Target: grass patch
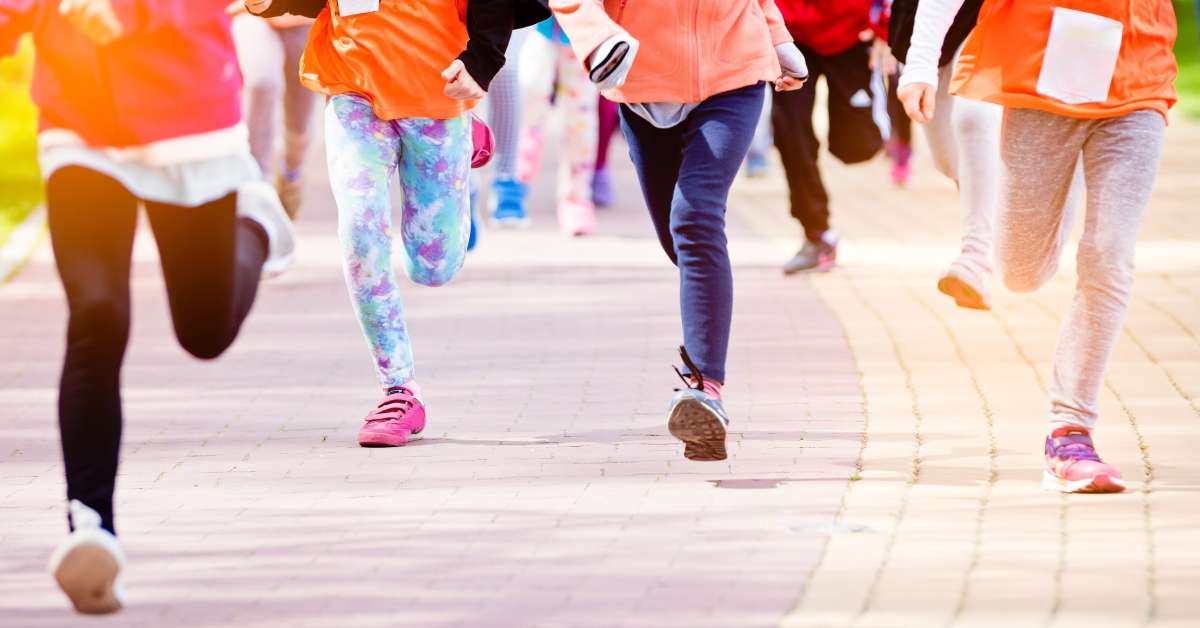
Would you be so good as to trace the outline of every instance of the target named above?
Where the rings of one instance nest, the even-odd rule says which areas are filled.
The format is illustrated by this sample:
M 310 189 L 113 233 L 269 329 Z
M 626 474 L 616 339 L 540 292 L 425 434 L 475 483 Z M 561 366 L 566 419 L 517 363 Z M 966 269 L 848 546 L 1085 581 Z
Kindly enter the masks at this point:
M 32 62 L 32 47 L 27 40 L 16 57 L 0 59 L 0 243 L 4 242 L 13 228 L 23 220 L 42 199 L 43 189 L 36 161 L 36 110 L 29 98 L 29 85 Z
M 1197 28 L 1197 18 L 1195 0 L 1174 0 L 1179 27 L 1178 39 L 1174 50 L 1180 66 L 1180 72 L 1177 83 L 1180 99 L 1178 107 L 1191 118 L 1200 118 L 1200 35 Z

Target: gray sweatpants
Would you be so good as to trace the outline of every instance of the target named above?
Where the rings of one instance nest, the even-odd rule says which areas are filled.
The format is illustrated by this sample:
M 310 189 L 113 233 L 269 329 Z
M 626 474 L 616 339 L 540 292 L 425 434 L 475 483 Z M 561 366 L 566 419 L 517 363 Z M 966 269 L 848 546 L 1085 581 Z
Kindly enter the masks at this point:
M 999 152 L 1001 107 L 994 104 L 957 97 L 948 93 L 957 59 L 941 68 L 935 106 L 936 114 L 925 129 L 935 167 L 943 174 L 958 183 L 961 212 L 962 239 L 960 257 L 954 263 L 985 282 L 992 274 L 992 255 L 993 223 L 999 198 L 1000 166 Z
M 1133 281 L 1135 240 L 1156 178 L 1166 122 L 1156 111 L 1142 110 L 1115 118 L 1086 120 L 1030 109 L 1005 109 L 1001 134 L 1002 190 L 996 226 L 997 261 L 1005 284 L 1014 291 L 1033 291 L 1054 275 L 1072 224 L 1073 204 L 1067 201 L 1077 161 L 1081 155 L 1087 191 L 1085 228 L 1077 254 L 1078 280 L 1075 297 L 1060 331 L 1054 362 L 1051 396 L 1050 422 L 1053 427 L 1075 425 L 1093 429 L 1098 415 L 1098 401 L 1107 365 L 1125 319 Z
M 279 29 L 272 26 L 267 20 L 243 14 L 233 21 L 233 31 L 239 62 L 245 82 L 243 95 L 245 120 L 249 129 L 251 151 L 266 178 L 274 171 L 272 161 L 278 124 L 277 113 L 281 103 L 284 115 L 284 151 L 281 162 L 284 172 L 290 176 L 298 176 L 309 142 L 309 129 L 318 97 L 299 83 L 299 67 L 310 29 L 307 25 Z

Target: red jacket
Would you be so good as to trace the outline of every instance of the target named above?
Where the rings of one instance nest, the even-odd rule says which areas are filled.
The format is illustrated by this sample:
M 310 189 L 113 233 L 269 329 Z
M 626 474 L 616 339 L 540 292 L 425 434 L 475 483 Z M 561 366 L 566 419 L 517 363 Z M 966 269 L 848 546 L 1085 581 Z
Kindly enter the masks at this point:
M 39 127 L 72 130 L 91 145 L 120 148 L 232 127 L 241 120 L 240 95 L 242 81 L 225 8 L 231 0 L 111 0 L 125 29 L 125 35 L 106 46 L 96 46 L 58 13 L 59 0 L 0 0 L 0 56 L 11 55 L 20 36 L 32 32 L 36 53 L 32 96 L 39 109 Z
M 862 41 L 859 34 L 870 28 L 877 36 L 887 38 L 886 18 L 872 19 L 872 0 L 776 0 L 785 22 L 797 44 L 821 55 L 834 55 L 844 52 Z

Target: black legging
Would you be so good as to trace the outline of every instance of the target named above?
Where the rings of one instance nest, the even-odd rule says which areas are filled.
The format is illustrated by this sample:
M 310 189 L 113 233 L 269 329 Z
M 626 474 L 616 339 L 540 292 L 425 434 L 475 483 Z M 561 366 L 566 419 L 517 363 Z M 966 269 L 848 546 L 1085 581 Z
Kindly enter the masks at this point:
M 122 426 L 122 414 L 119 385 L 121 367 L 129 335 L 131 258 L 139 201 L 116 180 L 83 167 L 69 167 L 54 171 L 47 184 L 48 219 L 55 258 L 68 301 L 69 317 L 66 354 L 59 395 L 59 419 L 69 499 L 77 499 L 100 513 L 105 528 L 115 532 L 112 504 Z M 253 303 L 267 251 L 266 233 L 256 223 L 236 217 L 236 193 L 198 207 L 181 207 L 149 202 L 144 203 L 159 250 L 176 336 L 184 349 L 201 360 L 215 358 L 231 345 Z

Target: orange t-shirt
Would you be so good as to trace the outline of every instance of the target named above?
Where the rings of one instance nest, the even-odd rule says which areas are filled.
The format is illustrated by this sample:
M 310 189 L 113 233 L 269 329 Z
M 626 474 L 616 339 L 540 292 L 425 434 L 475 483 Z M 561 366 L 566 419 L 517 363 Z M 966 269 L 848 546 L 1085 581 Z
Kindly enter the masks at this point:
M 476 102 L 455 100 L 443 94 L 445 83 L 440 74 L 464 49 L 468 40 L 467 29 L 462 19 L 458 0 L 380 0 L 379 11 L 345 17 L 340 15 L 338 0 L 329 0 L 328 9 L 322 12 L 313 26 L 301 64 L 301 82 L 311 90 L 328 95 L 355 93 L 370 99 L 377 117 L 387 120 L 414 118 L 450 119 L 469 111 Z
M 987 0 L 982 7 L 977 25 L 963 46 L 950 92 L 972 99 L 984 100 L 1008 107 L 1039 109 L 1075 118 L 1102 118 L 1119 116 L 1141 109 L 1155 109 L 1164 116 L 1177 99 L 1174 83 L 1178 70 L 1172 49 L 1178 32 L 1172 0 Z M 1103 102 L 1071 104 L 1041 95 L 1037 88 L 1055 8 L 1073 9 L 1112 19 L 1123 24 L 1120 48 L 1107 99 Z

